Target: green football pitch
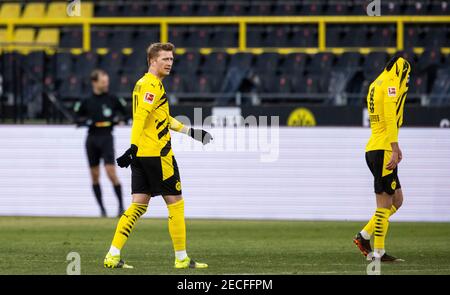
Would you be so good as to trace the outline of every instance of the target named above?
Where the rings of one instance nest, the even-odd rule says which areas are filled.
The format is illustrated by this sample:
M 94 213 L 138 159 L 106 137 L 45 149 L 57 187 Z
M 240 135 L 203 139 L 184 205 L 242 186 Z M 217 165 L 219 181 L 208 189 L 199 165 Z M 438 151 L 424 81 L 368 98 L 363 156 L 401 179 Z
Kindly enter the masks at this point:
M 1 263 L 0 274 L 65 274 L 68 265 L 67 254 L 71 252 L 79 252 L 81 259 L 81 274 L 283 274 L 366 274 L 367 263 L 352 242 L 352 238 L 364 223 L 360 222 L 280 221 L 206 220 L 201 219 L 187 220 L 188 250 L 190 257 L 209 264 L 209 268 L 200 270 L 173 270 L 173 254 L 166 220 L 147 218 L 139 220 L 136 227 L 122 253 L 127 263 L 134 265 L 135 269 L 104 269 L 101 263 L 109 247 L 117 221 L 113 218 L 58 218 L 24 217 L 0 217 L 0 243 Z M 381 265 L 381 274 L 450 274 L 450 223 L 413 223 L 391 222 L 387 242 L 388 253 L 403 258 L 405 262 Z

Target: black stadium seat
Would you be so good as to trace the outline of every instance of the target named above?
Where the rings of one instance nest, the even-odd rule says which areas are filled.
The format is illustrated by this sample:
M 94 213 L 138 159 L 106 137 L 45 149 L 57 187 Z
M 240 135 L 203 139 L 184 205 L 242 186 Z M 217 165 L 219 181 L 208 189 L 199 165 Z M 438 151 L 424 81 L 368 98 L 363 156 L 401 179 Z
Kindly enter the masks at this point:
M 80 77 L 85 78 L 89 78 L 89 77 L 91 73 L 98 65 L 98 55 L 94 52 L 87 52 L 82 54 L 75 56 L 74 63 L 74 73 L 75 73 Z
M 110 29 L 106 28 L 95 27 L 91 29 L 91 47 L 96 49 L 97 48 L 108 48 L 109 37 L 110 33 Z
M 61 98 L 74 99 L 80 99 L 82 96 L 83 92 L 84 92 L 82 87 L 83 87 L 81 79 L 76 75 L 72 74 L 71 75 L 67 77 L 68 78 L 63 80 L 59 83 L 58 92 L 58 93 Z
M 214 52 L 210 54 L 204 56 L 205 61 L 201 67 L 201 72 L 206 73 L 210 73 L 213 75 L 223 74 L 225 72 L 227 65 L 228 60 L 228 56 L 226 53 L 222 52 Z
M 60 34 L 60 39 L 59 46 L 62 48 L 82 48 L 82 39 L 83 37 L 81 28 L 71 27 L 65 27 L 61 29 Z
M 329 72 L 334 62 L 334 55 L 330 53 L 326 52 L 324 53 L 318 53 L 312 56 L 311 63 L 310 61 L 309 68 L 309 72 L 318 74 L 322 73 L 326 73 Z
M 342 69 L 354 68 L 355 69 L 359 67 L 360 67 L 361 60 L 362 58 L 360 54 L 356 52 L 345 52 L 339 57 L 338 58 L 335 67 L 335 68 Z
M 128 2 L 123 5 L 123 7 L 121 15 L 124 16 L 135 17 L 142 16 L 146 16 L 148 12 L 148 5 L 143 2 L 139 2 L 135 1 L 137 2 Z
M 194 74 L 198 71 L 201 59 L 201 55 L 197 52 L 193 51 L 195 52 L 188 52 L 182 55 L 180 55 L 176 56 L 176 61 L 174 65 L 174 69 L 177 73 L 190 74 Z
M 380 71 L 380 69 L 383 69 L 387 61 L 388 57 L 387 53 L 385 52 L 370 52 L 365 59 L 363 66 L 363 70 L 365 78 L 369 80 L 373 80 Z
M 177 74 L 173 74 L 164 79 L 163 83 L 166 90 L 169 94 L 174 93 L 181 93 L 186 91 L 185 82 L 185 80 L 182 75 Z
M 121 15 L 120 9 L 121 7 L 116 3 L 108 2 L 110 3 L 104 2 L 100 2 L 96 4 L 94 8 L 94 15 L 97 17 L 112 17 Z
M 219 48 L 234 47 L 238 47 L 238 30 L 237 26 L 233 26 L 219 27 L 215 26 L 212 33 L 211 39 L 211 43 L 210 47 Z
M 70 76 L 69 75 L 73 73 L 73 58 L 71 54 L 67 52 L 61 52 L 55 54 L 55 78 L 58 80 L 62 80 L 66 79 Z
M 108 43 L 108 48 L 113 48 L 111 49 L 117 50 L 123 48 L 131 48 L 133 45 L 133 41 L 135 33 L 136 30 L 132 28 L 116 28 L 110 32 L 110 39 Z
M 278 70 L 279 54 L 275 53 L 264 53 L 262 54 L 257 56 L 257 60 L 256 60 L 254 68 L 256 73 L 263 75 L 265 75 L 271 72 L 277 72 Z
M 117 74 L 122 67 L 122 53 L 119 51 L 109 51 L 107 54 L 99 56 L 99 58 L 98 67 L 102 69 L 111 74 Z

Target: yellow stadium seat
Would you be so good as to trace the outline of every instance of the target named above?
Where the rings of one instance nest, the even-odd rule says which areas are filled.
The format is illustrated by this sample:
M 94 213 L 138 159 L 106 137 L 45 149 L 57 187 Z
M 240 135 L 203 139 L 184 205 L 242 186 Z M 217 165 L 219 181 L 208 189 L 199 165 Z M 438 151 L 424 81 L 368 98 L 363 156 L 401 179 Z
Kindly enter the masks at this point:
M 42 45 L 46 47 L 49 46 L 58 46 L 59 42 L 59 29 L 55 28 L 47 28 L 43 29 L 40 29 L 37 36 L 36 41 L 37 45 Z
M 67 10 L 66 12 L 67 7 L 67 3 L 65 2 L 52 2 L 48 4 L 47 17 L 52 18 L 63 18 L 67 17 Z
M 0 11 L 0 19 L 15 18 L 16 18 L 20 17 L 21 11 L 21 4 L 19 3 L 6 3 L 2 5 Z
M 22 17 L 23 18 L 43 18 L 45 15 L 45 3 L 28 3 L 30 4 L 26 4 Z
M 34 42 L 35 29 L 31 28 L 23 28 L 19 29 L 16 29 L 14 33 L 13 42 L 16 43 L 22 43 L 30 45 Z
M 0 29 L 0 45 L 1 47 L 2 43 L 5 43 L 6 41 L 6 30 L 2 29 Z
M 86 2 L 82 1 L 81 4 L 81 17 L 92 17 L 93 15 L 93 13 L 94 7 L 92 2 Z

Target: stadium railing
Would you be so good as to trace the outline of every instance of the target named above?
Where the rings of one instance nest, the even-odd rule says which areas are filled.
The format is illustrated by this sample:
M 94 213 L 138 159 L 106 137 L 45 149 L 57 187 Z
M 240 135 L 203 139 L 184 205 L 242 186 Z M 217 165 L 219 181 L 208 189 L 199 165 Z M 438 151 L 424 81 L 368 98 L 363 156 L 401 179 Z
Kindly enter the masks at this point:
M 30 26 L 39 27 L 64 26 L 82 26 L 83 34 L 82 51 L 91 51 L 91 44 L 90 31 L 92 26 L 103 25 L 160 25 L 160 42 L 168 42 L 169 25 L 235 25 L 239 27 L 238 48 L 228 49 L 234 51 L 244 51 L 257 52 L 276 51 L 280 53 L 299 52 L 313 53 L 330 50 L 336 53 L 358 50 L 362 53 L 367 53 L 375 49 L 366 47 L 360 48 L 338 48 L 326 46 L 326 28 L 328 24 L 395 24 L 397 34 L 396 47 L 384 48 L 390 54 L 404 49 L 404 24 L 450 24 L 450 16 L 381 16 L 377 17 L 357 16 L 305 16 L 271 17 L 250 16 L 246 17 L 129 17 L 125 18 L 107 17 L 96 17 L 88 18 L 76 17 L 45 19 L 37 18 L 13 18 L 0 20 L 0 26 L 6 26 L 6 43 L 0 48 L 7 51 L 16 49 L 16 45 L 12 44 L 14 31 L 16 27 Z M 316 24 L 318 28 L 318 43 L 316 47 L 308 48 L 255 48 L 249 49 L 246 42 L 247 26 L 254 24 Z M 443 47 L 442 52 L 446 54 L 450 54 L 450 48 Z M 424 48 L 415 48 L 415 53 L 421 53 Z M 376 46 L 376 50 L 383 49 Z

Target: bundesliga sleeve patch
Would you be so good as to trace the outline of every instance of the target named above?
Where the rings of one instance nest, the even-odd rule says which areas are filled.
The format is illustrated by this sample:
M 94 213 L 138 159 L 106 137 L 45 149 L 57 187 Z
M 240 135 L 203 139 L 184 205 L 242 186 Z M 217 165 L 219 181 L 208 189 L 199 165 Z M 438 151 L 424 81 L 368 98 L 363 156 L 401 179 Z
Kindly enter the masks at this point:
M 144 102 L 151 104 L 153 103 L 155 96 L 155 95 L 149 92 L 146 92 L 144 96 Z
M 396 91 L 397 93 L 396 87 L 388 87 L 388 96 L 391 97 L 395 97 L 396 95 Z

